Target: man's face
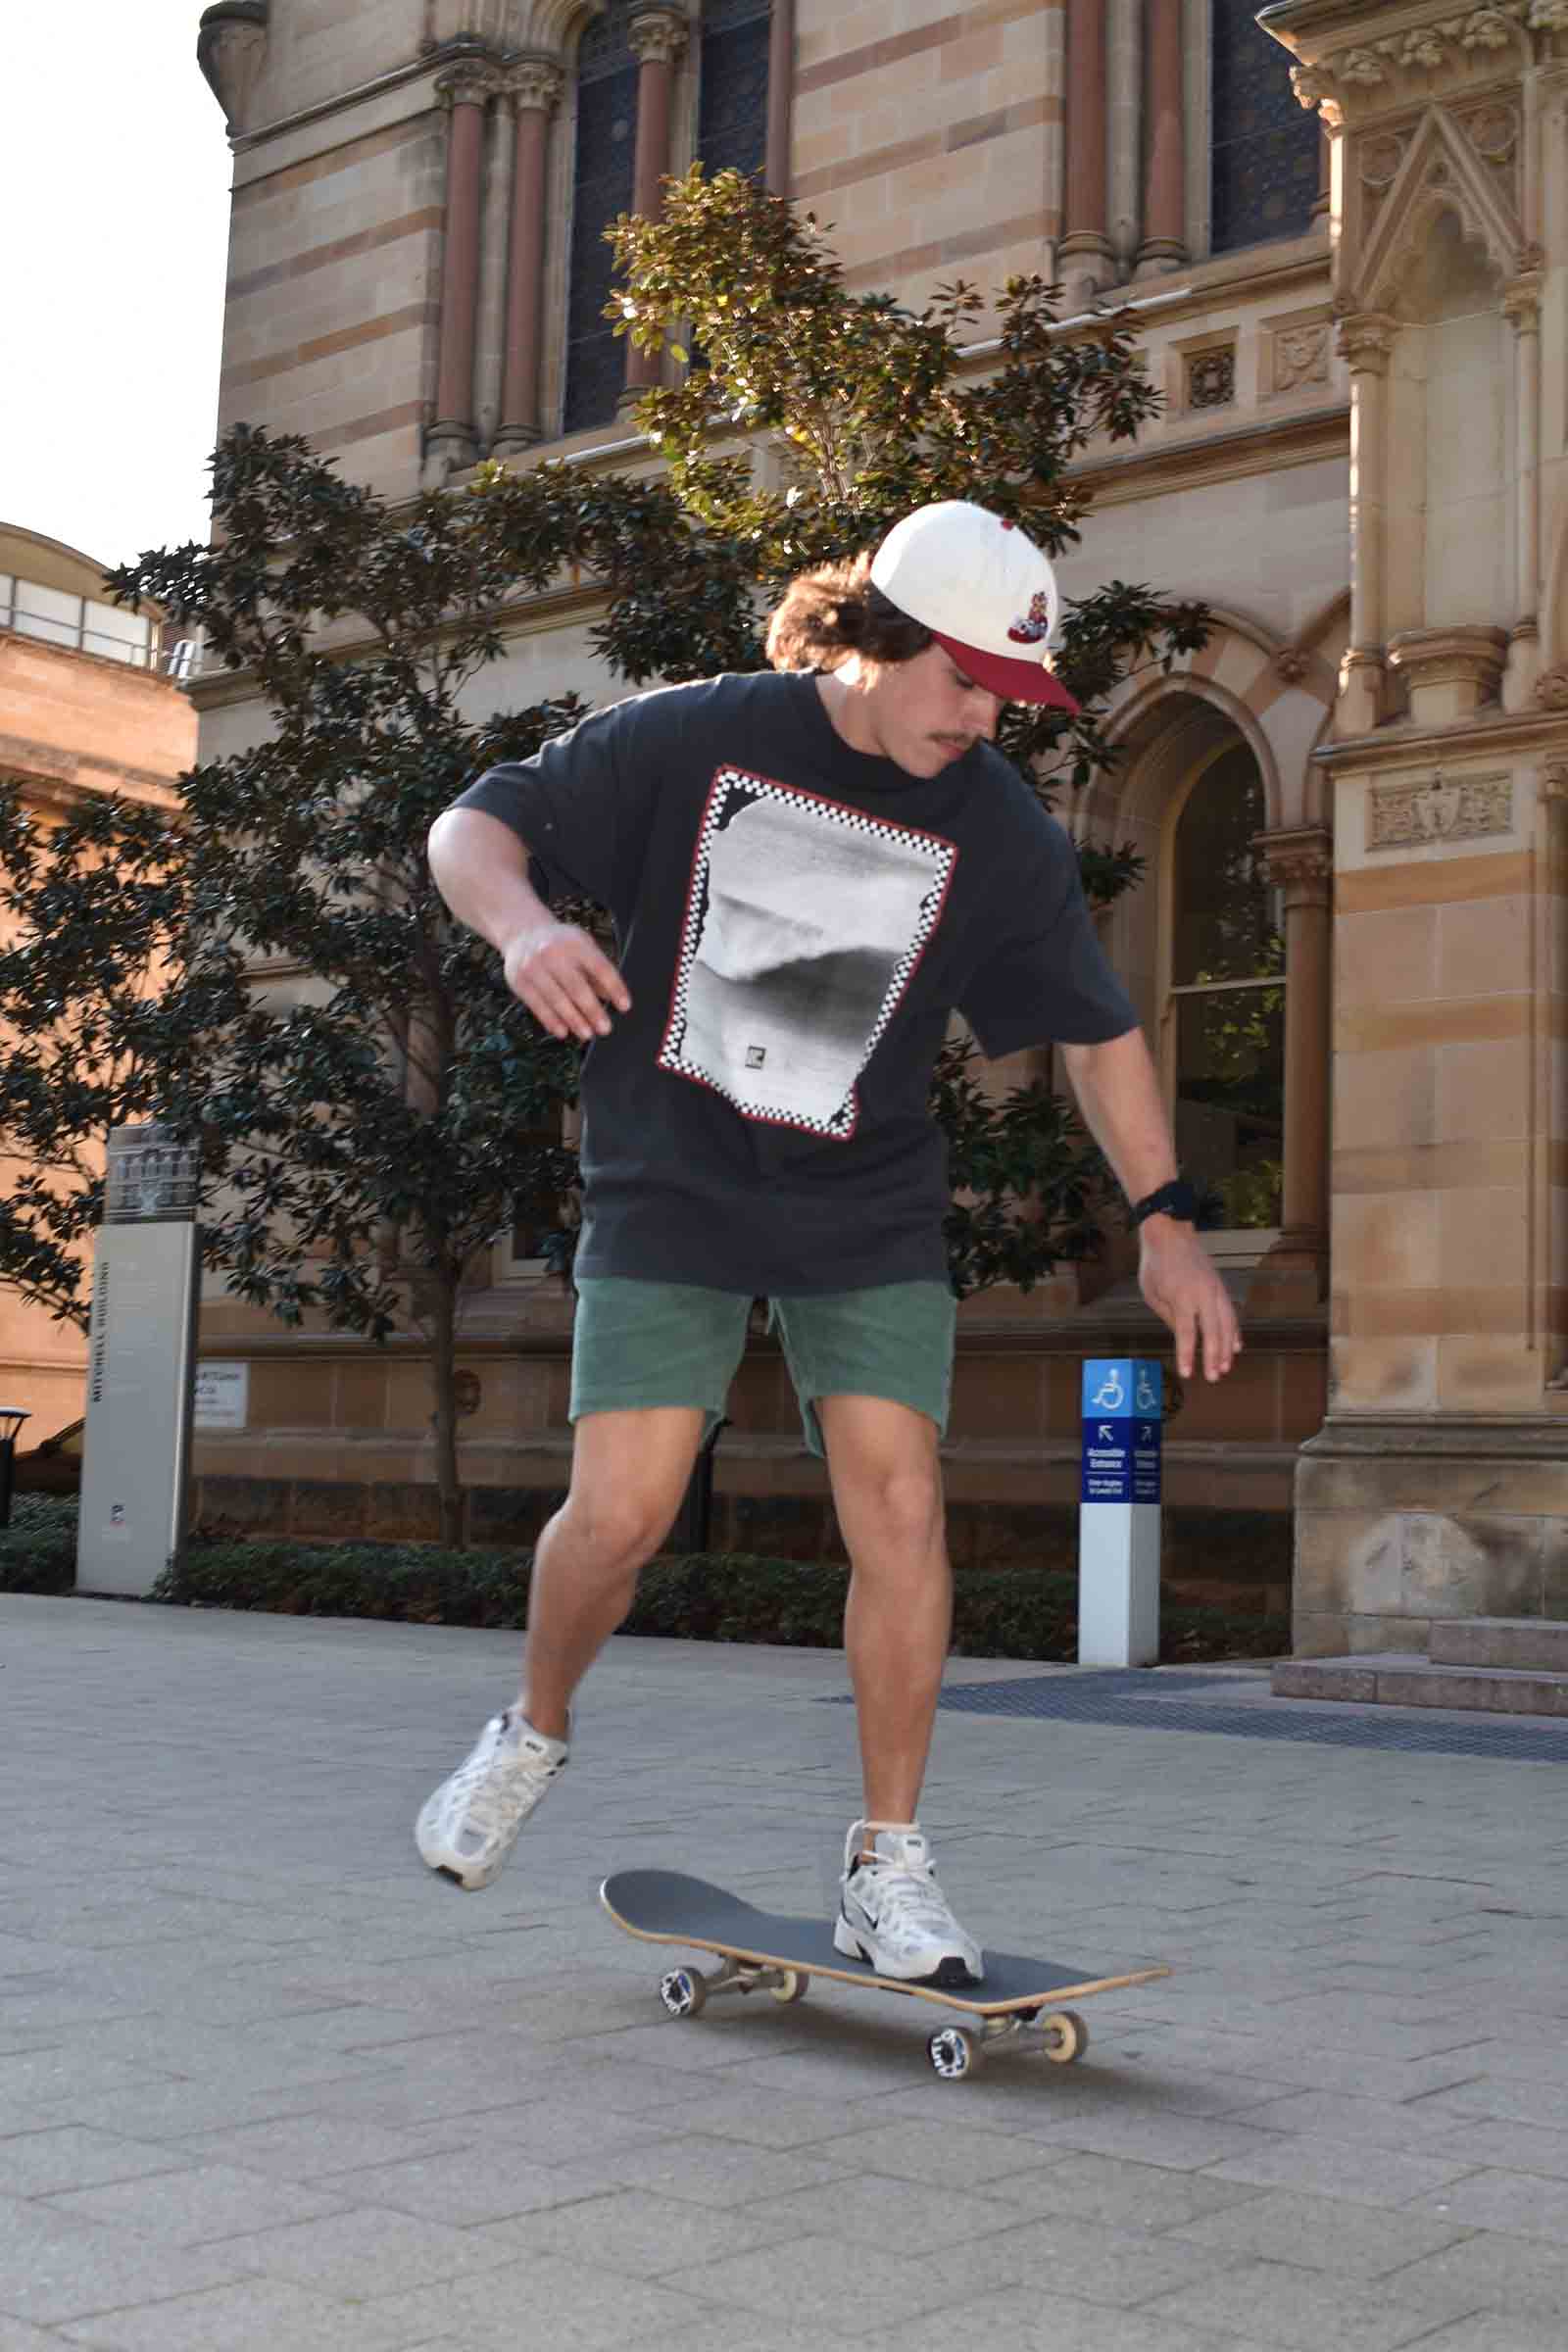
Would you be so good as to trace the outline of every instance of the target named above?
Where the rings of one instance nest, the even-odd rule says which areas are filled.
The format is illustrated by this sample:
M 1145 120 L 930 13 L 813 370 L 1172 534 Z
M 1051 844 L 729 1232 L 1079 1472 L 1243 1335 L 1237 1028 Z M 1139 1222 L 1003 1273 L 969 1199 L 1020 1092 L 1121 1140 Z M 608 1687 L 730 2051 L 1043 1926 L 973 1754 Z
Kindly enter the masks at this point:
M 941 645 L 933 644 L 910 661 L 875 668 L 860 693 L 860 710 L 877 738 L 880 754 L 916 777 L 933 777 L 969 751 L 977 740 L 993 740 L 1004 704 L 1004 699 L 975 683 Z

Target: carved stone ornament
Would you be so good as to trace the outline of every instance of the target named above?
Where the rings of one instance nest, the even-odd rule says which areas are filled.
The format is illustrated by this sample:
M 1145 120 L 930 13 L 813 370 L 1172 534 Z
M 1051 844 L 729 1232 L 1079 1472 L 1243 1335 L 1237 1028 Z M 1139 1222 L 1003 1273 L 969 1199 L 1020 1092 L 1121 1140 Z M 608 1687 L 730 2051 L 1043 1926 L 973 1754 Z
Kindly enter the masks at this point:
M 1280 329 L 1273 338 L 1273 381 L 1275 392 L 1284 392 L 1305 384 L 1326 382 L 1329 378 L 1332 329 L 1330 320 Z
M 1513 778 L 1506 772 L 1449 780 L 1440 770 L 1425 779 L 1372 784 L 1369 790 L 1367 850 L 1403 849 L 1509 833 L 1513 825 Z
M 1549 711 L 1568 711 L 1568 670 L 1560 667 L 1548 670 L 1541 677 L 1536 690 L 1536 699 L 1542 708 Z
M 1308 109 L 1321 107 L 1332 123 L 1343 122 L 1346 105 L 1370 92 L 1382 96 L 1402 80 L 1414 79 L 1430 86 L 1430 77 L 1477 65 L 1490 68 L 1501 52 L 1514 49 L 1525 63 L 1530 31 L 1554 32 L 1568 28 L 1568 0 L 1494 0 L 1493 5 L 1451 10 L 1424 25 L 1407 26 L 1371 41 L 1363 36 L 1298 67 L 1292 76 L 1298 101 Z
M 448 108 L 468 104 L 485 107 L 501 87 L 501 77 L 498 70 L 487 62 L 465 59 L 437 77 L 434 87 L 438 102 Z
M 1269 887 L 1322 904 L 1334 870 L 1333 838 L 1326 828 L 1319 826 L 1299 826 L 1254 836 L 1254 845 L 1264 862 Z
M 687 20 L 681 13 L 663 8 L 633 16 L 628 28 L 628 43 L 642 64 L 657 63 L 672 66 L 684 52 L 688 35 Z
M 529 58 L 505 69 L 504 89 L 518 109 L 553 113 L 564 91 L 564 74 L 562 67 L 546 58 Z
M 1309 658 L 1298 648 L 1288 646 L 1275 656 L 1273 666 L 1277 677 L 1287 685 L 1298 685 L 1305 679 L 1310 667 Z

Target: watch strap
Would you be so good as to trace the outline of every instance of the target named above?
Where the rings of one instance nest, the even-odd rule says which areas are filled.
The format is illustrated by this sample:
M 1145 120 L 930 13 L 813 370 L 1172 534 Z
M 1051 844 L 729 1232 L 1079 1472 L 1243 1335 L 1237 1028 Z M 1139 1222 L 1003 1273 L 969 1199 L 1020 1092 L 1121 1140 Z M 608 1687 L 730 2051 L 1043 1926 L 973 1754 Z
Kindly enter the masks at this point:
M 1184 1180 L 1178 1179 L 1163 1185 L 1132 1206 L 1130 1222 L 1135 1229 L 1151 1216 L 1163 1213 L 1181 1221 L 1196 1223 L 1200 1205 L 1199 1197 L 1194 1188 Z

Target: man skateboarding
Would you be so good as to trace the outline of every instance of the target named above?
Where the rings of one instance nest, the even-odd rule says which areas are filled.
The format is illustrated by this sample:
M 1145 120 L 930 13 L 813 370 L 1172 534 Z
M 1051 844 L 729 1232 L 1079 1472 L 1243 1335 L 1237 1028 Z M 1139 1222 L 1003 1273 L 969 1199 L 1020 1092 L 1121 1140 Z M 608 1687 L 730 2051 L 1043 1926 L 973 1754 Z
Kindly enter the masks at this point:
M 945 1258 L 946 1145 L 927 1108 L 932 1067 L 956 1009 L 990 1056 L 1059 1042 L 1084 1118 L 1136 1209 L 1144 1296 L 1173 1330 L 1179 1372 L 1222 1376 L 1241 1345 L 1231 1301 L 1195 1232 L 1151 1054 L 1089 921 L 1072 842 L 990 742 L 1006 700 L 1074 708 L 1048 663 L 1058 600 L 1051 564 L 1022 531 L 962 501 L 913 512 L 869 556 L 794 581 L 769 625 L 770 671 L 656 690 L 601 711 L 531 759 L 488 770 L 431 829 L 431 868 L 449 907 L 501 954 L 510 987 L 552 1036 L 583 1041 L 582 1230 L 576 1261 L 570 1490 L 534 1552 L 523 1688 L 419 1813 L 416 1839 L 425 1863 L 472 1889 L 494 1880 L 524 1822 L 566 1763 L 574 1690 L 630 1606 L 639 1571 L 663 1542 L 742 1353 L 753 1298 L 769 1298 L 812 1450 L 824 1456 L 852 1571 L 844 1637 L 857 1706 L 865 1809 L 847 1837 L 835 1947 L 898 1979 L 983 1977 L 983 1953 L 943 1897 L 917 1813 L 952 1622 L 939 1452 L 947 1416 L 956 1313 Z M 592 899 L 613 917 L 619 963 L 550 908 L 564 895 Z

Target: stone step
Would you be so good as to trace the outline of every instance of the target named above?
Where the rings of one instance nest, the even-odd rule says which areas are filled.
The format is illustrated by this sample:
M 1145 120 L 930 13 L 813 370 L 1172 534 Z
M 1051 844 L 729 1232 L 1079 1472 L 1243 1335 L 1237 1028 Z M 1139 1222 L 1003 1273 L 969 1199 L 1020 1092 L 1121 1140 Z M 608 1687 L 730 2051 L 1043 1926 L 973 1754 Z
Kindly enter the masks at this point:
M 1435 1664 L 1419 1653 L 1369 1653 L 1352 1656 L 1283 1661 L 1272 1670 L 1272 1690 L 1278 1696 L 1568 1718 L 1568 1673 Z
M 1568 1621 L 1535 1618 L 1481 1617 L 1434 1621 L 1431 1627 L 1429 1658 L 1436 1665 L 1568 1674 Z

